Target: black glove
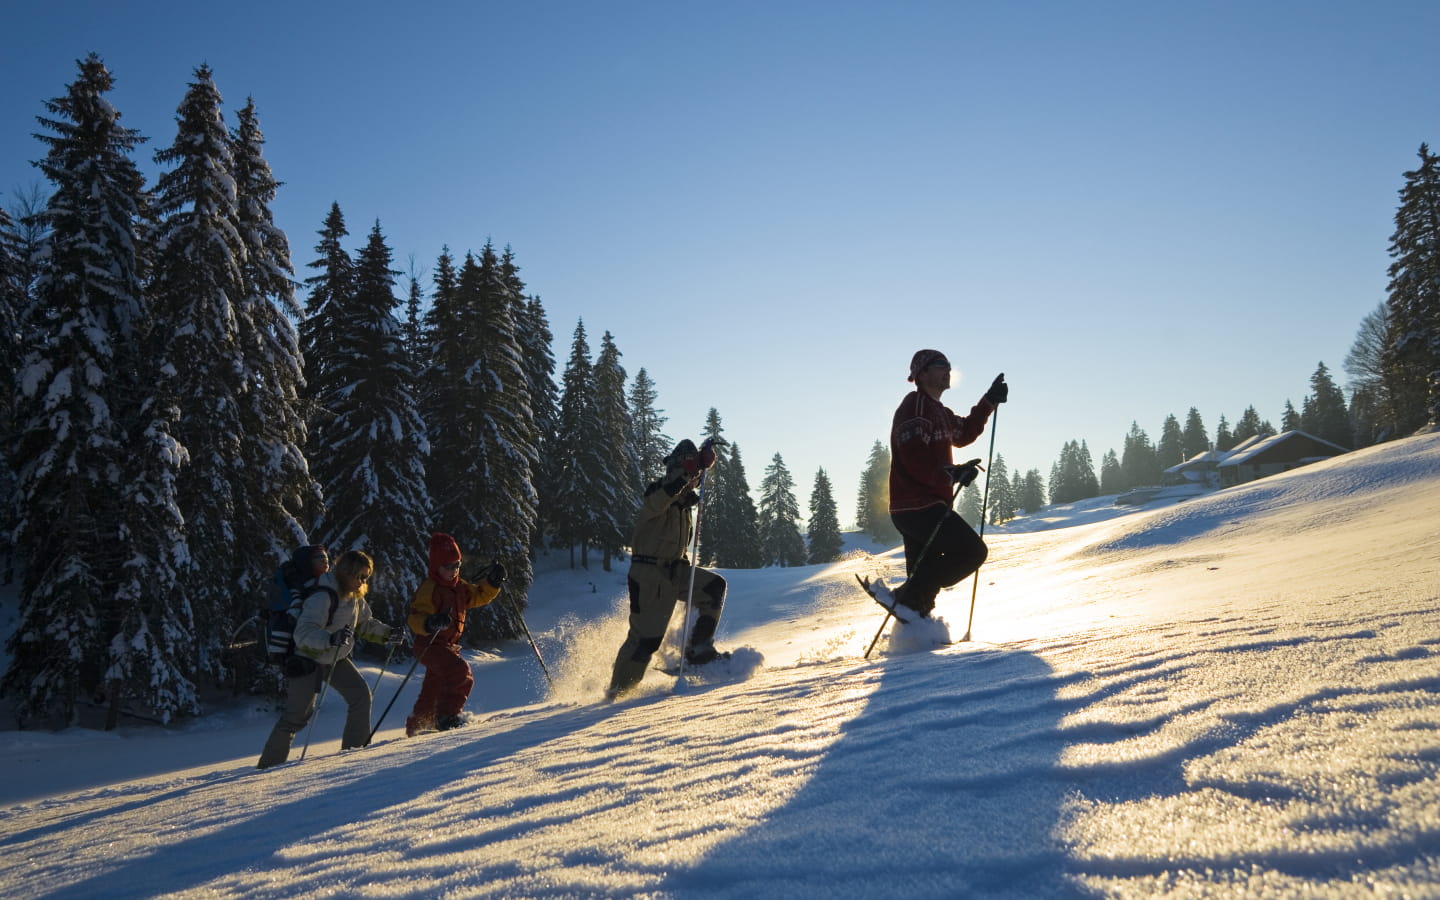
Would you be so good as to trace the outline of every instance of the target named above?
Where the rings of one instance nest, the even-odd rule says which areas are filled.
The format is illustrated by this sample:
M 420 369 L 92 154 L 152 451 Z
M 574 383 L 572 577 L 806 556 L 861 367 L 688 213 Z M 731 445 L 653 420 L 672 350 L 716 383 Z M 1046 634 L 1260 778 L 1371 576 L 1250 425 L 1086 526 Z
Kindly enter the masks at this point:
M 452 624 L 452 620 L 449 614 L 445 612 L 437 612 L 427 617 L 424 621 L 425 627 L 430 634 L 433 634 L 446 629 Z
M 350 641 L 353 635 L 353 625 L 347 624 L 331 634 L 329 641 L 331 646 L 338 647 Z
M 1008 384 L 1004 383 L 1004 373 L 1000 373 L 984 395 L 984 399 L 988 400 L 991 404 L 996 406 L 1008 400 Z
M 404 633 L 405 629 L 397 626 L 390 629 L 383 643 L 388 646 L 393 645 L 401 645 L 404 641 Z
M 502 563 L 497 561 L 491 565 L 483 577 L 492 586 L 498 588 L 502 586 L 506 580 L 508 576 L 507 570 Z
M 963 488 L 969 485 L 978 477 L 978 473 L 984 468 L 980 465 L 981 460 L 977 458 L 959 465 L 946 467 L 953 483 Z

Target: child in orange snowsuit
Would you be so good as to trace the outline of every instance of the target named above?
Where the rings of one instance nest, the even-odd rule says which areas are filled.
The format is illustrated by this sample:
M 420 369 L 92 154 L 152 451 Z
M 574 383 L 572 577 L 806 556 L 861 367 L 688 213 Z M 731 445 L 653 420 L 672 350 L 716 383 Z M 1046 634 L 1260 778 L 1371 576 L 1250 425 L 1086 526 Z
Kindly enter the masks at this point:
M 469 609 L 487 605 L 497 596 L 506 576 L 505 567 L 497 562 L 490 566 L 479 586 L 460 579 L 461 553 L 455 540 L 449 534 L 437 533 L 430 538 L 428 575 L 416 592 L 408 609 L 407 622 L 415 636 L 414 653 L 426 670 L 419 697 L 406 723 L 407 736 L 430 730 L 448 730 L 463 723 L 461 712 L 474 684 L 469 665 L 460 655 L 459 642 Z

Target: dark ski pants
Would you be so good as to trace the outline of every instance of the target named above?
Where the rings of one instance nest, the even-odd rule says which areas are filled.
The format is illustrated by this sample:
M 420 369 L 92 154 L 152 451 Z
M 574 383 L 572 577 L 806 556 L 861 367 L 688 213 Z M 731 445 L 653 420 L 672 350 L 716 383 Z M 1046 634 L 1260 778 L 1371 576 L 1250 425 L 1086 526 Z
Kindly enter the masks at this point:
M 987 558 L 988 549 L 978 534 L 957 513 L 946 507 L 937 506 L 932 508 L 891 514 L 892 521 L 903 536 L 908 579 L 896 592 L 897 601 L 928 616 L 933 609 L 938 592 L 955 584 L 977 571 Z
M 687 560 L 653 563 L 635 561 L 633 557 L 628 576 L 630 605 L 629 630 L 615 660 L 609 694 L 619 696 L 632 689 L 641 681 L 652 656 L 662 643 L 677 602 L 689 596 L 692 567 Z M 697 622 L 692 644 L 704 628 L 706 640 L 712 635 L 720 617 L 727 584 L 722 576 L 701 567 L 694 567 L 694 604 L 704 624 Z
M 370 732 L 371 694 L 365 679 L 347 656 L 330 666 L 318 665 L 309 673 L 287 679 L 287 691 L 283 712 L 265 744 L 256 767 L 263 769 L 286 762 L 295 735 L 305 727 L 314 713 L 319 692 L 329 677 L 329 691 L 339 694 L 347 703 L 347 714 L 343 731 L 341 749 L 367 746 Z
M 409 720 L 418 726 L 431 727 L 436 721 L 460 714 L 473 687 L 474 679 L 469 664 L 462 656 L 458 646 L 442 641 L 436 641 L 420 649 L 419 660 L 426 669 L 420 692 Z

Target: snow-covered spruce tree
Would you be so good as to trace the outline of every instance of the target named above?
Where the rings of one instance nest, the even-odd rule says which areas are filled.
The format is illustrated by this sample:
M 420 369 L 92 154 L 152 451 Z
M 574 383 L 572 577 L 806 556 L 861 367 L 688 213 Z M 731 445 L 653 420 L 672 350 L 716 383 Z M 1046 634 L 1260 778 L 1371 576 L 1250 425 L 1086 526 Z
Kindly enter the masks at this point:
M 1287 398 L 1282 413 L 1281 432 L 1287 432 L 1301 430 L 1304 428 L 1301 414 L 1296 410 L 1292 402 Z
M 334 202 L 319 232 L 319 240 L 314 249 L 318 256 L 307 267 L 317 272 L 304 280 L 308 293 L 305 305 L 305 316 L 298 328 L 304 371 L 303 395 L 307 428 L 306 456 L 312 459 L 317 449 L 316 428 L 326 420 L 327 412 L 319 407 L 316 398 L 334 394 L 340 387 L 328 370 L 325 345 L 331 331 L 343 325 L 339 312 L 347 307 L 354 292 L 354 262 L 343 246 L 343 239 L 349 234 L 339 205 Z M 312 518 L 319 515 L 319 508 L 311 510 Z
M 1258 435 L 1272 435 L 1276 433 L 1274 428 L 1270 423 L 1261 420 L 1258 413 L 1253 405 L 1247 407 L 1233 429 L 1232 438 L 1233 442 L 1232 447 Z M 1298 425 L 1298 415 L 1296 421 L 1292 425 Z M 1288 426 L 1286 430 L 1291 430 Z
M 603 571 L 610 571 L 612 556 L 623 552 L 628 543 L 643 492 L 636 448 L 636 438 L 630 417 L 625 394 L 626 372 L 620 364 L 621 354 L 608 330 L 602 337 L 601 349 L 594 366 L 597 411 L 600 421 L 601 457 L 604 468 L 594 475 L 604 481 L 606 505 L 597 511 L 595 542 L 603 554 Z
M 551 459 L 558 446 L 559 401 L 557 388 L 554 381 L 555 359 L 552 348 L 553 337 L 543 305 L 538 296 L 527 297 L 512 253 L 508 247 L 501 260 L 502 276 L 510 293 L 517 340 L 521 349 L 524 376 L 529 392 L 536 462 L 531 471 L 536 497 L 536 518 L 531 537 L 532 553 L 546 545 L 554 523 L 555 473 L 553 467 L 538 462 Z
M 242 488 L 236 494 L 234 525 L 237 557 L 236 600 L 247 605 L 235 614 L 247 618 L 268 602 L 270 574 L 294 547 L 307 542 L 306 526 L 320 506 L 320 492 L 303 451 L 307 438 L 301 394 L 304 387 L 303 364 L 295 322 L 303 313 L 294 295 L 294 274 L 287 235 L 275 224 L 271 208 L 278 185 L 263 155 L 263 138 L 252 99 L 238 114 L 238 125 L 232 137 L 238 226 L 245 252 L 240 267 L 243 288 L 235 303 L 238 347 L 243 368 L 239 401 Z M 275 687 L 273 669 L 236 672 L 239 687 Z M 259 653 L 244 657 L 259 666 Z
M 1161 470 L 1157 451 L 1144 429 L 1132 420 L 1132 427 L 1125 440 L 1121 456 L 1121 466 L 1125 489 L 1159 484 Z
M 22 240 L 8 212 L 0 206 L 0 380 L 0 447 L 10 444 L 15 433 L 15 408 L 13 388 L 21 361 L 21 351 L 27 344 L 19 330 L 20 315 L 27 298 L 28 282 L 22 262 Z M 7 457 L 0 455 L 0 584 L 10 584 L 14 575 L 12 550 L 10 539 L 15 523 L 15 478 Z
M 957 509 L 961 517 L 973 528 L 978 529 L 981 523 L 983 498 L 977 485 L 973 483 L 962 489 Z
M 1182 452 L 1186 461 L 1208 450 L 1210 445 L 1203 420 L 1197 408 L 1191 407 L 1188 412 L 1185 425 L 1182 434 Z
M 707 473 L 704 485 L 705 497 L 698 555 L 701 564 L 711 564 L 727 568 L 760 568 L 764 563 L 757 510 L 751 496 L 739 444 L 717 445 L 716 463 Z M 723 426 L 717 410 L 712 407 L 707 413 L 704 438 L 723 438 Z
M 1102 458 L 1101 469 L 1098 493 L 1106 495 L 1122 493 L 1124 489 L 1123 484 L 1123 476 L 1119 457 L 1112 448 Z M 1052 492 L 1052 502 L 1071 502 L 1075 499 L 1082 499 L 1072 495 L 1066 501 L 1058 500 Z
M 471 365 L 453 374 L 466 396 L 465 405 L 469 430 L 467 445 L 450 451 L 463 456 L 468 470 L 445 488 L 462 498 L 463 508 L 451 507 L 456 537 L 475 563 L 503 562 L 510 575 L 501 601 L 477 610 L 466 626 L 471 639 L 512 639 L 521 634 L 518 612 L 523 609 L 533 575 L 530 551 L 538 504 L 531 471 L 539 462 L 536 455 L 535 428 L 525 370 L 513 314 L 517 301 L 492 245 L 487 242 L 478 263 L 468 254 L 459 279 L 459 315 L 466 320 L 460 331 L 476 336 L 470 348 Z
M 1033 513 L 1046 505 L 1044 485 L 1044 481 L 1038 469 L 1032 469 L 1026 472 L 1017 494 L 1019 506 L 1027 512 Z
M 668 418 L 661 414 L 665 411 L 655 408 L 659 391 L 643 366 L 637 373 L 632 383 L 628 398 L 629 412 L 636 443 L 637 462 L 642 483 L 647 485 L 664 474 L 664 460 L 675 443 L 663 430 Z
M 889 500 L 888 481 L 891 461 L 890 451 L 881 441 L 875 440 L 861 475 L 857 493 L 856 519 L 859 530 L 868 535 L 876 544 L 890 544 L 901 539 L 890 518 L 888 508 Z
M 575 550 L 580 549 L 580 566 L 588 568 L 588 548 L 595 540 L 598 511 L 606 499 L 594 474 L 602 470 L 604 463 L 600 456 L 602 426 L 596 397 L 595 378 L 583 319 L 578 322 L 573 336 L 571 352 L 562 377 L 563 391 L 560 401 L 559 432 L 566 439 L 566 445 L 555 448 L 559 454 L 543 461 L 543 465 L 553 467 L 556 473 L 555 538 L 558 546 L 569 548 L 571 568 L 576 567 Z
M 1403 174 L 1407 182 L 1401 190 L 1389 252 L 1394 261 L 1388 269 L 1387 303 L 1392 337 L 1384 357 L 1387 387 L 1393 403 L 1395 423 L 1400 434 L 1409 434 L 1425 424 L 1440 424 L 1440 158 L 1422 144 L 1419 150 L 1420 164 L 1416 169 Z
M 786 567 L 805 565 L 807 561 L 806 545 L 799 528 L 800 512 L 798 502 L 794 494 L 794 481 L 778 451 L 766 469 L 760 486 L 761 496 L 758 509 L 763 565 L 775 565 Z
M 425 429 L 408 386 L 410 377 L 393 287 L 392 255 L 377 221 L 356 260 L 353 295 L 333 312 L 345 324 L 329 333 L 320 348 L 321 360 L 336 389 L 316 398 L 327 414 L 316 434 L 319 446 L 312 465 L 326 500 L 323 513 L 312 534 L 335 554 L 354 549 L 366 551 L 375 561 L 370 598 L 376 615 L 384 621 L 399 623 L 417 578 L 416 566 L 428 536 L 426 517 L 431 507 L 425 484 Z
M 1347 449 L 1353 449 L 1348 407 L 1343 393 L 1330 376 L 1327 368 L 1322 361 L 1311 378 L 1311 393 L 1303 400 L 1300 424 L 1302 429 L 1313 436 L 1336 444 Z
M 997 454 L 994 459 L 987 473 L 987 488 L 989 508 L 988 515 L 990 524 L 999 525 L 1015 517 L 1017 504 L 1008 470 L 1002 455 Z
M 20 589 L 19 622 L 6 647 L 12 658 L 0 689 L 17 698 L 19 719 L 64 727 L 83 698 L 107 696 L 112 724 L 126 701 L 140 702 L 161 719 L 195 711 L 192 610 L 177 587 L 177 569 L 188 556 L 173 480 L 185 453 L 171 435 L 175 410 L 163 391 L 173 369 L 144 344 L 150 323 L 143 287 L 141 221 L 147 214 L 144 180 L 129 154 L 144 138 L 119 124 L 120 115 L 104 96 L 113 86 L 112 76 L 94 53 L 79 63 L 79 76 L 63 96 L 45 104 L 53 117 L 38 120 L 53 134 L 39 136 L 49 149 L 38 165 L 56 188 L 40 215 L 44 224 L 33 291 L 17 325 L 28 350 L 21 363 L 9 463 L 16 473 L 16 557 L 27 561 Z
M 1215 443 L 1215 450 L 1222 452 L 1226 452 L 1232 449 L 1238 443 L 1235 439 L 1232 431 L 1224 415 L 1221 415 L 1218 420 Z
M 451 487 L 462 476 L 467 465 L 464 454 L 470 439 L 470 416 L 467 411 L 468 395 L 460 375 L 468 369 L 475 337 L 465 332 L 472 317 L 462 315 L 459 306 L 459 275 L 447 245 L 437 259 L 430 307 L 423 316 L 418 402 L 427 430 L 431 451 L 427 466 L 427 484 L 434 507 L 430 528 L 444 531 L 452 515 L 458 515 L 457 508 L 452 508 Z
M 817 470 L 810 497 L 807 536 L 808 549 L 807 560 L 810 564 L 830 563 L 838 560 L 844 546 L 838 519 L 838 509 L 834 499 L 832 485 L 824 468 Z
M 1177 417 L 1172 414 L 1167 416 L 1162 425 L 1161 436 L 1156 446 L 1157 463 L 1162 472 L 1167 469 L 1179 464 L 1184 461 L 1183 434 Z
M 1387 305 L 1382 302 L 1362 319 L 1354 341 L 1343 364 L 1350 381 L 1351 400 L 1349 410 L 1355 448 L 1370 446 L 1394 434 L 1390 412 L 1393 407 L 1384 375 L 1383 359 L 1390 335 L 1389 313 Z
M 221 99 L 207 67 L 201 65 L 177 111 L 178 132 L 172 145 L 155 153 L 157 163 L 173 166 L 157 180 L 155 206 L 160 219 L 156 234 L 151 293 L 156 316 L 169 329 L 167 353 L 177 363 L 174 386 L 181 412 L 177 436 L 190 453 L 190 464 L 179 473 L 180 503 L 195 556 L 182 575 L 187 598 L 193 608 L 200 633 L 200 668 L 219 677 L 228 676 L 220 651 L 239 624 L 254 614 L 255 597 L 238 597 L 235 587 L 249 562 L 238 553 L 239 507 L 248 501 L 240 398 L 246 387 L 245 361 L 241 352 L 238 304 L 247 293 L 242 268 L 247 253 L 240 231 L 232 142 L 220 111 Z

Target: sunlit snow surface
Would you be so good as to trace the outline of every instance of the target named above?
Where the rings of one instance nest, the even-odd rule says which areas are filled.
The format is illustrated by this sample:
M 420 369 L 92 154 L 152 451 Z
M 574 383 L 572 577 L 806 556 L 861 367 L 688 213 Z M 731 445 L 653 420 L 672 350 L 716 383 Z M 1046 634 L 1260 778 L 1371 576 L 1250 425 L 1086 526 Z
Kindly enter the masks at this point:
M 684 684 L 651 670 L 636 697 L 611 705 L 598 702 L 624 630 L 624 572 L 543 572 L 527 617 L 557 681 L 548 692 L 527 643 L 474 654 L 473 722 L 459 731 L 403 740 L 399 729 L 419 681 L 410 680 L 372 748 L 339 755 L 340 703 L 326 702 L 306 761 L 261 773 L 251 768 L 273 719 L 270 710 L 231 709 L 179 730 L 1 732 L 0 880 L 6 896 L 385 897 L 868 897 L 1051 896 L 1440 897 L 1440 435 L 1379 447 L 1247 486 L 1119 516 L 1102 502 L 1046 514 L 1040 530 L 1024 533 L 1024 521 L 986 537 L 992 551 L 977 590 L 971 643 L 935 644 L 966 633 L 973 584 L 942 593 L 931 632 L 891 631 L 862 659 L 885 614 L 855 585 L 855 573 L 902 577 L 903 560 L 889 547 L 827 567 L 734 571 L 718 644 L 764 656 L 763 668 Z M 405 672 L 387 671 L 377 694 L 377 711 L 393 696 Z

